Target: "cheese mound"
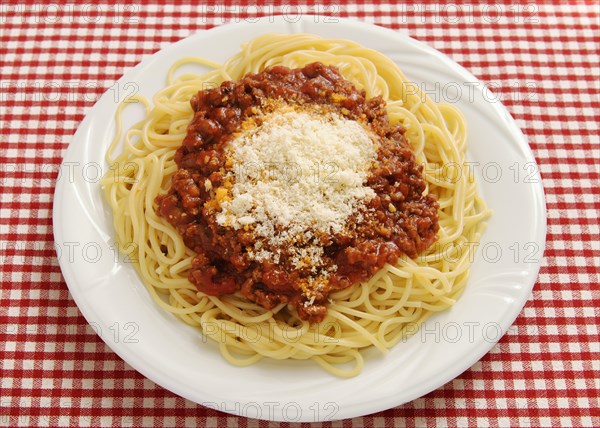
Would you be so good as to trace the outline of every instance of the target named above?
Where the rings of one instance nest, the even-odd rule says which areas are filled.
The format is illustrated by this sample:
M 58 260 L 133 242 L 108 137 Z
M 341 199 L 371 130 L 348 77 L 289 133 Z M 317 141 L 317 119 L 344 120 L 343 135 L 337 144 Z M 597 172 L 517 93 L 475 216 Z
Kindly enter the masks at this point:
M 270 247 L 297 244 L 295 261 L 301 265 L 306 261 L 317 265 L 323 250 L 316 242 L 315 236 L 342 233 L 349 217 L 357 214 L 357 209 L 375 196 L 374 190 L 365 185 L 371 164 L 376 158 L 377 152 L 373 135 L 361 124 L 330 112 L 285 108 L 266 114 L 259 126 L 249 126 L 228 143 L 227 149 L 232 166 L 227 178 L 233 181 L 228 196 L 221 201 L 221 209 L 216 218 L 221 226 L 250 229 Z M 254 260 L 277 260 L 277 255 L 259 242 L 249 254 Z

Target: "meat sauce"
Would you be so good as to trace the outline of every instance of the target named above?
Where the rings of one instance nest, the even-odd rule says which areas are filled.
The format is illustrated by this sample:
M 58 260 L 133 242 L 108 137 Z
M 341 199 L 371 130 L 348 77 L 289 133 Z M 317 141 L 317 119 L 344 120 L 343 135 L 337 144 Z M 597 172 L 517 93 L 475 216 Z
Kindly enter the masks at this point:
M 368 279 L 387 263 L 394 264 L 403 253 L 412 258 L 435 242 L 438 229 L 438 203 L 432 195 L 423 195 L 425 188 L 422 170 L 404 136 L 403 127 L 389 124 L 385 103 L 381 97 L 369 98 L 341 76 L 336 67 L 314 63 L 294 70 L 281 66 L 271 67 L 260 73 L 246 75 L 239 81 L 225 81 L 217 88 L 202 90 L 190 100 L 194 115 L 182 145 L 176 152 L 175 161 L 178 166 L 168 193 L 156 197 L 157 212 L 178 230 L 187 246 L 197 253 L 189 273 L 189 280 L 201 291 L 210 295 L 220 296 L 240 291 L 243 296 L 267 309 L 272 309 L 280 303 L 288 303 L 295 307 L 300 318 L 312 322 L 320 322 L 327 313 L 326 304 L 330 293 Z M 311 275 L 310 270 L 298 269 L 284 258 L 277 263 L 252 260 L 246 250 L 257 239 L 250 229 L 235 229 L 218 224 L 215 217 L 219 210 L 214 191 L 223 185 L 228 170 L 227 143 L 242 129 L 242 124 L 260 114 L 271 101 L 296 105 L 319 105 L 348 119 L 357 121 L 370 129 L 377 139 L 377 158 L 370 168 L 366 184 L 374 190 L 375 196 L 369 200 L 361 216 L 350 216 L 346 233 L 330 236 L 324 249 L 325 259 L 333 268 L 326 287 L 321 287 L 309 295 L 302 288 Z

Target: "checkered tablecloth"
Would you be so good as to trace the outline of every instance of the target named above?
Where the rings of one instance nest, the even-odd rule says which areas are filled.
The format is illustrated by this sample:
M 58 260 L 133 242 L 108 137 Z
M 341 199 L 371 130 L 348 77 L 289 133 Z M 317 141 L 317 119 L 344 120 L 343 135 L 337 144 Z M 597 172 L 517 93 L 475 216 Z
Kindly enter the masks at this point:
M 321 13 L 333 19 L 345 17 L 374 23 L 414 37 L 447 54 L 493 88 L 526 135 L 537 160 L 545 188 L 548 213 L 547 244 L 539 278 L 526 305 L 513 326 L 490 353 L 457 378 L 430 394 L 394 409 L 360 418 L 321 424 L 325 426 L 600 426 L 600 288 L 599 284 L 600 152 L 599 122 L 600 66 L 600 11 L 594 1 L 557 5 L 546 3 L 513 3 L 432 5 L 355 3 L 274 3 L 268 6 L 245 5 L 238 2 L 220 2 L 213 6 L 197 5 L 172 6 L 118 3 L 0 3 L 0 84 L 1 88 L 0 189 L 0 426 L 107 426 L 272 426 L 266 422 L 233 416 L 200 406 L 177 396 L 142 376 L 112 352 L 88 325 L 72 299 L 60 271 L 53 244 L 52 207 L 57 168 L 73 134 L 96 100 L 126 71 L 155 51 L 190 34 L 229 22 L 277 13 L 292 14 Z

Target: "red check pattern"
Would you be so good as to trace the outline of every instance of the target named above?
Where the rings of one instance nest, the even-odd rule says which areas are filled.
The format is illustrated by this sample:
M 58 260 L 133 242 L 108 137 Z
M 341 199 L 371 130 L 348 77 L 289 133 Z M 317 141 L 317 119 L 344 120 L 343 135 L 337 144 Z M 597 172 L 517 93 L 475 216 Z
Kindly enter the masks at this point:
M 405 3 L 303 3 L 275 1 L 268 6 L 223 1 L 214 6 L 102 3 L 1 3 L 0 8 L 0 83 L 1 87 L 0 192 L 0 349 L 1 355 L 0 426 L 219 426 L 262 427 L 279 425 L 230 415 L 189 402 L 150 382 L 117 357 L 88 325 L 71 298 L 57 262 L 52 231 L 52 200 L 57 171 L 70 138 L 97 98 L 131 67 L 157 50 L 195 32 L 223 24 L 271 14 L 301 14 L 318 12 L 333 19 L 347 17 L 381 25 L 409 35 L 441 50 L 492 87 L 529 139 L 542 175 L 548 211 L 548 232 L 543 264 L 532 295 L 513 326 L 490 353 L 457 378 L 430 394 L 394 409 L 356 419 L 319 424 L 327 427 L 484 426 L 600 426 L 600 289 L 599 285 L 600 247 L 600 129 L 600 9 L 595 1 L 564 3 L 515 3 L 428 5 Z

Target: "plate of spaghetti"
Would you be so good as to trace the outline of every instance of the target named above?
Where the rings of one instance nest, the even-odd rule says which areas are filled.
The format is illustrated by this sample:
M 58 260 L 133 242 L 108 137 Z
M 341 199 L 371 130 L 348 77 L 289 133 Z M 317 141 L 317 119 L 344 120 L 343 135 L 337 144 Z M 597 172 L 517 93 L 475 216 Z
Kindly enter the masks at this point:
M 437 51 L 396 32 L 348 20 L 330 24 L 310 15 L 292 23 L 280 18 L 226 26 L 199 33 L 163 49 L 128 72 L 90 111 L 74 136 L 64 160 L 71 173 L 58 176 L 54 210 L 55 241 L 80 244 L 70 258 L 58 257 L 66 282 L 80 310 L 107 344 L 135 369 L 167 389 L 207 407 L 248 417 L 281 421 L 323 421 L 358 416 L 393 407 L 432 391 L 467 369 L 493 347 L 519 314 L 537 277 L 545 236 L 544 194 L 528 143 L 503 106 L 469 73 Z M 446 102 L 426 88 L 442 87 Z M 513 173 L 520 168 L 531 173 L 519 181 Z

